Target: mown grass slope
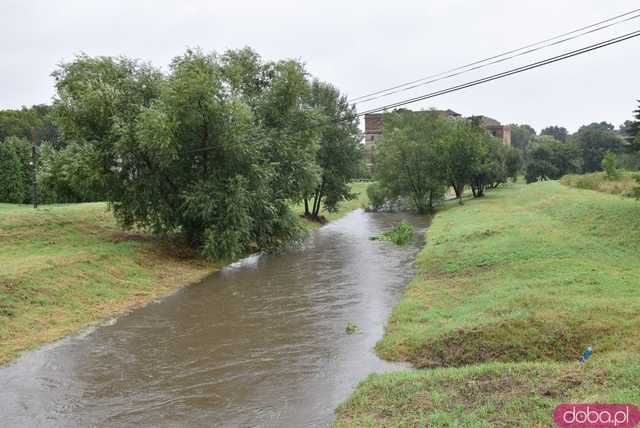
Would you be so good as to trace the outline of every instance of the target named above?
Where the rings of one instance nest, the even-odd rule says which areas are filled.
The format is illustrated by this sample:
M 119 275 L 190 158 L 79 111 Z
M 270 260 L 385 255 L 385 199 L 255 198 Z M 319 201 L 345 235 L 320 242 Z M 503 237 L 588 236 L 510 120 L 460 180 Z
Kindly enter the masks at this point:
M 386 359 L 410 362 L 417 367 L 436 369 L 371 377 L 360 386 L 352 398 L 339 408 L 336 426 L 552 426 L 552 409 L 562 401 L 593 401 L 640 402 L 640 388 L 636 385 L 640 370 L 640 204 L 634 200 L 562 186 L 557 181 L 528 185 L 513 185 L 488 193 L 486 198 L 468 201 L 464 206 L 448 205 L 437 214 L 427 235 L 427 245 L 418 258 L 418 274 L 394 311 L 376 351 Z M 584 368 L 577 365 L 578 358 L 587 346 L 594 347 L 594 354 Z
M 61 337 L 85 325 L 137 304 L 145 303 L 178 287 L 200 279 L 215 270 L 215 266 L 199 258 L 191 251 L 169 241 L 158 240 L 142 234 L 129 234 L 121 231 L 104 203 L 44 206 L 34 210 L 27 206 L 0 204 L 0 364 L 11 360 L 21 351 Z

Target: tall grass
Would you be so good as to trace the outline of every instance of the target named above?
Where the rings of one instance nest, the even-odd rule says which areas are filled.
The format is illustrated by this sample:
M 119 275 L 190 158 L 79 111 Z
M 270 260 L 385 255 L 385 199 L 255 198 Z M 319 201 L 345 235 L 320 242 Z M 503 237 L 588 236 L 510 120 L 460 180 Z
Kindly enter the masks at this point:
M 581 175 L 575 174 L 563 176 L 560 182 L 564 185 L 581 189 L 587 189 L 616 195 L 627 196 L 632 196 L 634 191 L 639 186 L 633 177 L 634 173 L 626 171 L 620 174 L 618 178 L 614 179 L 609 178 L 606 173 L 602 172 Z

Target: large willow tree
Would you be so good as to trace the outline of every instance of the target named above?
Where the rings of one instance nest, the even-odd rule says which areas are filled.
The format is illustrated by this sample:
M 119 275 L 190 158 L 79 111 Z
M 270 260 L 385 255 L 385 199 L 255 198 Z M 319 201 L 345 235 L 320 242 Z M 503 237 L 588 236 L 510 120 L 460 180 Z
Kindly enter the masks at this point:
M 271 248 L 300 235 L 299 221 L 289 208 L 290 202 L 298 202 L 321 183 L 321 171 L 317 163 L 322 114 L 311 102 L 312 86 L 302 65 L 296 61 L 265 62 L 253 51 L 245 49 L 220 55 L 191 50 L 173 60 L 167 75 L 148 64 L 124 58 L 78 56 L 74 61 L 64 64 L 54 73 L 57 91 L 55 110 L 65 140 L 82 145 L 96 172 L 93 180 L 105 190 L 116 216 L 123 225 L 147 228 L 157 233 L 179 232 L 211 258 L 235 257 L 249 250 Z

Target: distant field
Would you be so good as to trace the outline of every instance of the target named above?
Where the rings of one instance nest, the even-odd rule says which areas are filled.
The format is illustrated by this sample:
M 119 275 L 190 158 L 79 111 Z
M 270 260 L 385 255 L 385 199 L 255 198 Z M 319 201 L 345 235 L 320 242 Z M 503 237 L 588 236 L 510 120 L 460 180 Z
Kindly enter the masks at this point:
M 640 341 L 640 202 L 601 193 L 568 188 L 555 181 L 528 185 L 509 185 L 488 193 L 486 198 L 467 201 L 464 206 L 448 203 L 436 216 L 427 234 L 427 245 L 417 259 L 418 274 L 394 311 L 376 351 L 385 359 L 409 362 L 422 370 L 370 376 L 337 411 L 336 427 L 445 426 L 552 426 L 552 410 L 560 402 L 601 402 L 640 403 L 640 358 Z M 578 365 L 578 358 L 588 345 L 595 351 L 585 368 Z
M 43 205 L 36 210 L 27 205 L 0 204 L 0 364 L 8 362 L 17 356 L 19 352 L 59 338 L 89 324 L 133 306 L 146 303 L 175 289 L 198 280 L 216 270 L 219 265 L 204 261 L 191 250 L 172 241 L 155 239 L 143 233 L 126 233 L 120 230 L 105 203 Z M 356 183 L 353 190 L 360 193 L 359 198 L 342 204 L 340 212 L 325 214 L 329 220 L 334 220 L 366 202 L 365 183 Z

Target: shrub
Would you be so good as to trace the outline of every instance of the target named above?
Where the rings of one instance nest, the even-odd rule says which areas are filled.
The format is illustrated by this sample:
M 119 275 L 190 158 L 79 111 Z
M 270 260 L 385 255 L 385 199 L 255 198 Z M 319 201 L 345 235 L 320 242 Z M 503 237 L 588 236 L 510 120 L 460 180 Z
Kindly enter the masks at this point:
M 375 182 L 367 186 L 367 195 L 373 210 L 379 210 L 384 204 L 386 199 L 386 195 L 379 183 Z
M 563 184 L 572 187 L 591 190 L 618 195 L 627 196 L 633 196 L 637 191 L 638 185 L 632 176 L 628 173 L 619 172 L 618 179 L 609 179 L 604 171 L 599 173 L 594 173 L 581 175 L 575 174 L 565 176 L 559 181 Z
M 602 161 L 602 166 L 606 174 L 606 178 L 610 180 L 614 180 L 620 178 L 620 172 L 618 168 L 617 156 L 612 152 L 607 152 Z

